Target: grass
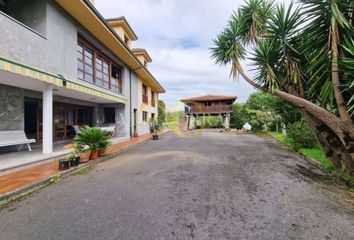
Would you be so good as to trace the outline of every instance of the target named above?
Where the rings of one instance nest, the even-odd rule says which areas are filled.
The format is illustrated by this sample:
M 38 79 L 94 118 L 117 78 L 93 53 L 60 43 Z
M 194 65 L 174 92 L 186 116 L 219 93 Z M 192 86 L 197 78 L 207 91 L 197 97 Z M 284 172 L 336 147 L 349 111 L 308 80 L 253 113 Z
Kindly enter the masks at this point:
M 349 187 L 354 191 L 354 176 L 351 176 L 344 172 L 340 169 L 335 168 L 328 159 L 327 160 L 324 154 L 318 145 L 317 145 L 313 148 L 302 148 L 297 150 L 297 151 L 310 158 L 318 162 L 327 173 L 333 173 L 337 176 L 344 180 Z M 292 148 L 294 148 L 288 138 L 281 133 L 272 132 L 268 132 L 268 134 L 272 136 L 278 140 L 279 141 L 287 145 Z
M 316 145 L 314 148 L 303 148 L 296 150 L 309 158 L 313 159 L 319 163 L 323 168 L 326 172 L 332 172 L 334 169 L 333 165 L 326 158 L 320 147 Z M 269 132 L 270 135 L 274 137 L 281 142 L 293 148 L 294 148 L 288 138 L 281 133 L 271 132 Z

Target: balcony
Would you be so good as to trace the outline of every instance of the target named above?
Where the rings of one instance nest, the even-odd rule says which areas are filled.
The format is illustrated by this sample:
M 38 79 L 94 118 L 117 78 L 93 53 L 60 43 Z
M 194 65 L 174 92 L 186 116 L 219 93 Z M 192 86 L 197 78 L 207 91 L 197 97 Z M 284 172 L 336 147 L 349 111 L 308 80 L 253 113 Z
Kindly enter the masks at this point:
M 191 106 L 190 108 L 186 107 L 186 111 L 185 109 L 186 114 L 191 114 L 198 113 L 202 114 L 203 113 L 210 114 L 223 113 L 232 112 L 232 105 L 221 105 L 205 106 L 201 105 L 199 106 Z

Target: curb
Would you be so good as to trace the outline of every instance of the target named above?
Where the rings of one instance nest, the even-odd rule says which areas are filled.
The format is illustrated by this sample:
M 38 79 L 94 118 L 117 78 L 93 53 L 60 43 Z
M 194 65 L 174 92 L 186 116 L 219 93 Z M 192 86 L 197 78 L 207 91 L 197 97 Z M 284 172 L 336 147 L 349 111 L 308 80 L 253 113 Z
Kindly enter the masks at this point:
M 111 159 L 126 151 L 127 151 L 141 144 L 151 140 L 151 137 L 146 139 L 118 151 L 114 153 L 89 162 L 67 170 L 49 177 L 47 178 L 12 191 L 4 194 L 0 195 L 0 208 L 3 206 L 15 201 L 23 197 L 38 191 L 53 183 L 55 183 L 58 179 L 62 180 L 77 173 L 78 172 L 83 169 L 88 168 L 97 164 Z M 161 135 L 167 133 L 168 131 L 160 133 Z

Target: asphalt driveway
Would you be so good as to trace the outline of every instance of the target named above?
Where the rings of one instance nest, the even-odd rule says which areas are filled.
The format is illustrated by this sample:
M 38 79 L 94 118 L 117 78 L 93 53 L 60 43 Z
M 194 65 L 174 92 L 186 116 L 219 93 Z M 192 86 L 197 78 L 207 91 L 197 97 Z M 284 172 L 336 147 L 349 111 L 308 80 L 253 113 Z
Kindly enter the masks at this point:
M 99 164 L 90 172 L 70 177 L 0 211 L 0 239 L 5 240 L 72 239 L 97 239 L 101 240 L 116 239 L 128 240 L 143 239 L 217 239 L 354 239 L 354 204 L 352 195 L 329 179 L 318 168 L 285 149 L 273 139 L 249 135 L 230 136 L 216 133 L 207 133 L 203 136 L 181 137 L 169 132 L 163 135 L 159 141 L 149 141 L 123 153 L 114 159 Z

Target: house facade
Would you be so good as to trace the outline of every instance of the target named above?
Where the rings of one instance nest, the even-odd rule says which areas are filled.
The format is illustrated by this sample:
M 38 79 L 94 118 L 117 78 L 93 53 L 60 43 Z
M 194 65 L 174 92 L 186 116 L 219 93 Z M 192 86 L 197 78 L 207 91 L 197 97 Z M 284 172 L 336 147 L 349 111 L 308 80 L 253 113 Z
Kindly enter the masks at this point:
M 148 119 L 157 117 L 157 104 L 158 94 L 166 91 L 148 70 L 147 65 L 151 60 L 146 51 L 134 50 L 131 43 L 138 39 L 125 18 L 104 19 L 90 1 L 55 0 L 33 0 L 20 2 L 19 1 L 0 1 L 0 131 L 23 130 L 28 138 L 34 138 L 38 142 L 43 144 L 43 153 L 52 153 L 54 141 L 73 139 L 76 133 L 76 128 L 84 126 L 113 127 L 115 140 L 149 133 Z

